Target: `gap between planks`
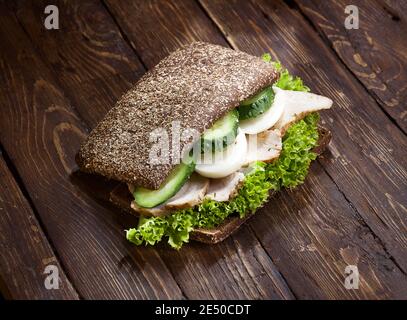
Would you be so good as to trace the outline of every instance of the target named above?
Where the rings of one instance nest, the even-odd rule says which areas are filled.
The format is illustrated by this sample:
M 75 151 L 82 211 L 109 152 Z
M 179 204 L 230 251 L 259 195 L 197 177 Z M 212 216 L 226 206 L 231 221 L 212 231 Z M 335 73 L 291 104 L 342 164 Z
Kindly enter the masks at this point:
M 372 229 L 369 225 L 363 218 L 357 209 L 352 202 L 345 193 L 334 180 L 330 173 L 326 169 L 320 161 L 318 158 L 317 160 L 318 163 L 327 175 L 332 181 L 337 189 L 348 203 L 359 219 L 363 226 L 364 226 L 369 230 L 373 237 L 376 241 L 382 248 L 389 258 L 399 270 L 402 274 L 407 275 L 406 271 L 403 268 L 388 250 L 383 241 Z
M 349 198 L 339 186 L 333 178 L 327 171 L 323 164 L 318 160 L 318 164 L 319 164 L 340 193 L 342 194 L 344 198 L 354 211 L 371 233 L 374 238 L 379 240 L 377 241 L 383 249 L 389 256 L 389 258 L 400 271 L 404 274 L 407 274 L 404 270 L 396 260 L 389 252 L 383 242 L 381 238 L 374 232 L 366 222 Z M 337 60 L 339 64 L 343 65 L 362 86 L 367 93 L 371 96 L 372 95 L 363 84 L 340 58 L 337 54 L 332 48 L 323 36 L 320 35 L 318 31 L 309 19 L 305 16 L 296 3 L 292 4 L 294 0 L 283 0 L 286 5 L 291 9 L 289 10 L 296 10 L 293 8 L 297 8 L 306 23 L 311 24 L 312 29 L 317 33 L 320 38 L 322 38 L 323 42 L 334 54 L 335 60 Z M 216 27 L 230 47 L 237 49 L 235 45 L 229 40 L 215 20 L 202 4 L 200 0 L 196 0 L 200 8 Z M 404 130 L 400 127 L 397 123 L 383 108 L 379 102 L 373 96 L 373 99 L 378 106 L 398 129 L 405 134 Z M 259 9 L 265 18 L 265 19 L 270 20 L 268 15 L 256 2 L 252 3 Z
M 219 34 L 229 46 L 236 49 L 236 47 L 233 42 L 229 40 L 226 34 L 224 34 L 222 30 L 216 22 L 211 15 L 205 8 L 199 0 L 196 0 L 197 5 L 217 30 Z M 118 27 L 122 35 L 126 42 L 127 42 L 143 64 L 145 67 L 145 63 L 143 62 L 134 45 L 123 30 L 117 20 L 112 13 L 104 3 L 106 9 L 112 17 L 114 21 Z M 360 217 L 363 225 L 367 226 L 367 224 L 355 207 L 333 179 L 331 175 L 328 175 L 329 179 L 333 182 L 338 191 L 342 194 L 345 200 L 352 208 L 359 218 Z M 380 245 L 387 254 L 388 252 L 386 248 L 385 248 L 381 239 L 374 233 L 369 226 L 368 229 L 374 238 L 378 241 Z M 262 13 L 267 20 L 269 15 L 259 8 Z M 394 257 L 389 254 L 389 258 L 393 263 L 395 261 Z M 399 270 L 403 273 L 404 272 L 397 263 L 394 263 Z M 259 242 L 258 238 L 250 226 L 251 231 Z M 319 164 L 323 169 L 326 173 L 326 169 L 319 161 Z M 268 255 L 271 261 L 275 264 L 270 255 Z M 383 111 L 380 104 L 378 104 L 379 108 Z M 264 250 L 263 244 L 260 242 L 263 250 Z M 255 4 L 258 8 L 259 7 L 256 2 Z M 352 76 L 355 75 L 351 72 Z M 362 87 L 366 90 L 365 86 Z M 282 279 L 287 283 L 284 278 Z M 313 28 L 314 32 L 316 30 Z M 288 285 L 287 286 L 291 289 Z
M 100 0 L 104 8 L 110 16 L 117 27 L 122 37 L 132 50 L 146 71 L 149 69 L 138 52 L 137 49 L 124 31 L 114 15 L 106 4 L 104 0 Z M 265 249 L 258 237 L 249 225 L 249 230 L 253 235 L 266 255 L 270 260 L 284 283 L 285 286 L 295 299 L 298 299 L 294 292 L 280 271 L 275 263 L 272 258 Z M 209 15 L 203 7 L 199 0 L 196 0 L 197 5 L 204 15 L 208 17 L 212 24 L 219 34 L 232 49 L 233 47 L 227 38 L 219 28 L 215 22 Z M 178 283 L 172 271 L 168 268 L 175 281 L 178 285 L 180 289 L 183 296 L 187 297 L 180 283 Z M 283 296 L 285 295 L 280 292 Z M 278 284 L 276 287 L 278 288 Z
M 283 274 L 278 268 L 275 262 L 272 257 L 265 248 L 264 245 L 250 224 L 248 224 L 250 230 L 260 245 L 263 251 L 266 253 L 270 260 L 276 268 L 277 271 L 286 285 L 289 290 L 296 300 L 298 300 L 298 296 L 296 295 L 294 290 L 289 286 L 288 282 L 285 278 Z M 195 0 L 195 1 L 200 9 L 212 24 L 213 26 L 218 32 L 227 44 L 228 44 L 230 48 L 235 49 L 236 49 L 229 39 L 227 37 L 222 31 L 220 27 L 217 24 L 212 18 L 210 14 L 205 8 L 200 1 L 201 0 Z
M 31 37 L 28 33 L 26 29 L 22 25 L 20 21 L 17 16 L 17 20 L 31 44 L 33 50 L 37 55 L 41 56 L 40 54 L 41 52 L 36 45 Z M 163 261 L 163 262 L 166 266 L 168 271 L 176 284 L 177 284 L 183 298 L 187 297 L 184 291 L 180 285 L 176 280 L 176 279 L 167 264 Z M 77 109 L 72 108 L 73 112 L 75 112 L 76 116 L 81 119 L 81 122 L 84 123 L 83 128 L 88 128 L 89 127 L 80 116 L 78 111 L 77 110 Z M 286 282 L 281 283 L 287 288 L 288 292 L 291 292 L 291 290 Z M 264 252 L 265 257 L 267 257 L 271 260 L 271 259 L 267 253 L 268 252 Z M 131 47 L 134 52 L 134 49 L 130 42 L 130 49 Z M 61 87 L 59 83 L 57 81 L 56 84 L 60 87 Z M 273 263 L 273 267 L 276 269 L 275 265 Z M 111 15 L 110 11 L 108 11 L 109 15 Z M 276 271 L 281 275 L 277 269 Z M 280 293 L 283 291 L 279 291 Z
M 3 158 L 7 168 L 10 172 L 18 187 L 23 197 L 27 202 L 30 207 L 39 226 L 45 237 L 45 241 L 49 244 L 52 252 L 56 258 L 58 263 L 74 291 L 80 300 L 84 300 L 82 296 L 74 284 L 68 271 L 64 264 L 60 258 L 59 254 L 54 245 L 51 238 L 50 238 L 46 229 L 31 198 L 17 169 L 14 165 L 11 159 L 0 141 L 0 154 Z
M 67 278 L 74 290 L 77 294 L 80 300 L 84 299 L 82 295 L 77 288 L 69 272 L 55 247 L 54 243 L 49 235 L 47 230 L 29 193 L 17 169 L 14 165 L 11 159 L 8 155 L 0 140 L 0 153 L 2 153 L 7 166 L 14 178 L 25 199 L 26 199 L 31 208 L 38 223 L 44 234 L 46 239 L 50 246 L 52 251 L 57 259 L 61 267 Z M 32 49 L 38 54 L 37 49 L 27 31 L 18 18 L 18 17 L 13 9 L 12 13 L 19 26 L 23 31 L 26 37 L 32 45 Z M 72 106 L 73 111 L 78 115 L 77 110 Z M 83 122 L 80 116 L 78 119 Z
M 396 127 L 405 135 L 407 136 L 407 133 L 397 122 L 389 113 L 384 106 L 380 103 L 380 99 L 378 97 L 374 92 L 370 92 L 366 86 L 359 78 L 355 73 L 345 62 L 340 56 L 336 50 L 334 50 L 333 46 L 327 37 L 324 33 L 319 31 L 314 22 L 309 18 L 301 7 L 297 4 L 296 0 L 282 0 L 291 10 L 296 10 L 302 17 L 307 24 L 312 28 L 322 41 L 325 45 L 333 54 L 338 62 L 345 68 L 362 87 L 367 94 L 372 97 L 376 104 L 393 124 Z M 268 14 L 264 12 L 261 8 L 259 8 L 262 12 L 266 19 L 269 19 Z
M 114 24 L 115 24 L 119 31 L 119 32 L 123 39 L 128 45 L 132 50 L 135 55 L 143 67 L 145 72 L 149 69 L 135 48 L 125 32 L 124 31 L 114 15 L 106 4 L 104 0 L 100 0 L 102 5 L 102 6 L 108 14 L 112 19 Z
M 78 289 L 76 288 L 75 283 L 68 272 L 67 269 L 60 258 L 59 254 L 49 236 L 37 210 L 18 171 L 7 154 L 0 141 L 0 154 L 3 153 L 7 166 L 12 173 L 19 187 L 34 213 L 35 216 L 49 243 L 54 254 L 61 266 L 67 278 L 80 300 L 84 300 L 85 299 Z M 31 49 L 48 68 L 48 64 L 41 58 L 42 56 L 40 51 L 29 34 L 13 9 L 11 9 L 13 15 L 19 26 L 31 45 Z M 70 108 L 85 129 L 89 132 L 90 127 L 81 116 L 78 110 L 71 103 Z M 184 291 L 177 281 L 170 269 L 161 257 L 160 258 L 173 279 L 174 283 L 176 283 L 181 293 L 183 299 L 187 298 Z M 63 88 L 58 81 L 57 83 L 58 88 Z M 106 7 L 103 0 L 101 1 L 106 10 Z M 49 69 L 53 75 L 55 70 Z M 113 22 L 117 25 L 115 18 Z M 112 16 L 109 10 L 106 11 Z M 125 40 L 127 43 L 128 39 Z M 122 33 L 121 28 L 120 31 Z

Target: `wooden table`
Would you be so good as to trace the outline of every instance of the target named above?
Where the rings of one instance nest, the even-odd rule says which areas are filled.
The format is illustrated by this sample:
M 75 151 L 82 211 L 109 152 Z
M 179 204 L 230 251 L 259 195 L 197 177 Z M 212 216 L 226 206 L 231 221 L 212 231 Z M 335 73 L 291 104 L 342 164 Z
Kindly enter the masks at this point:
M 221 0 L 133 1 L 53 1 L 59 8 L 59 30 L 46 30 L 44 9 L 49 1 L 0 1 L 0 139 L 1 143 L 0 176 L 0 286 L 3 297 L 18 299 L 202 299 L 315 299 L 407 299 L 407 71 L 407 8 L 405 0 L 352 1 L 359 9 L 359 30 L 347 30 L 344 26 L 346 1 L 225 1 Z M 282 192 L 262 209 L 237 233 L 219 245 L 210 246 L 192 242 L 176 252 L 164 244 L 153 247 L 135 247 L 124 239 L 124 230 L 136 224 L 136 219 L 118 211 L 106 202 L 106 191 L 111 182 L 77 172 L 74 156 L 82 140 L 115 102 L 142 74 L 175 49 L 194 40 L 208 41 L 259 55 L 268 51 L 293 73 L 299 75 L 313 91 L 330 97 L 336 102 L 333 109 L 323 113 L 322 121 L 333 133 L 333 140 L 327 153 L 312 165 L 308 179 L 304 185 L 295 190 Z M 59 270 L 59 289 L 46 290 L 44 268 L 54 264 Z M 344 285 L 347 265 L 357 265 L 360 277 L 359 289 L 346 289 Z

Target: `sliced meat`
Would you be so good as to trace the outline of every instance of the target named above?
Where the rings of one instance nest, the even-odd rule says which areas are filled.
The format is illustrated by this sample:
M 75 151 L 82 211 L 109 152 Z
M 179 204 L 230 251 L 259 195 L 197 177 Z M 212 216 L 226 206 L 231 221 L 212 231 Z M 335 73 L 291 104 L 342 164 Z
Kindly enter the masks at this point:
M 152 208 L 146 208 L 138 206 L 133 200 L 131 204 L 131 208 L 140 214 L 147 216 L 162 216 L 168 214 L 173 211 L 180 209 L 187 209 L 199 204 L 203 201 L 204 197 L 209 186 L 209 179 L 194 173 L 178 192 L 164 203 L 156 207 Z M 134 188 L 129 184 L 129 191 L 134 190 Z
M 232 199 L 236 195 L 238 191 L 241 186 L 244 179 L 244 174 L 241 172 L 235 172 L 228 176 L 220 179 L 211 179 L 210 182 L 209 188 L 205 197 L 206 198 L 211 199 L 217 201 L 228 201 Z
M 167 209 L 166 209 L 164 205 L 164 204 L 158 206 L 153 208 L 146 208 L 138 206 L 135 201 L 132 201 L 131 204 L 131 208 L 141 215 L 148 216 L 160 216 L 168 214 L 171 211 Z
M 248 149 L 246 161 L 246 165 L 256 161 L 271 162 L 279 157 L 282 149 L 282 139 L 281 134 L 279 130 L 268 130 L 255 135 L 247 135 Z
M 165 205 L 165 208 L 172 210 L 177 209 L 182 209 L 189 208 L 201 203 L 206 193 L 209 186 L 209 179 L 193 173 L 187 183 L 179 190 L 177 194 L 168 200 Z
M 274 88 L 279 95 L 281 95 L 281 100 L 284 105 L 284 111 L 281 117 L 278 121 L 273 128 L 281 131 L 282 136 L 291 124 L 300 120 L 308 114 L 319 110 L 331 108 L 332 104 L 332 100 L 326 97 L 311 93 L 307 92 L 297 91 L 283 90 L 278 88 Z

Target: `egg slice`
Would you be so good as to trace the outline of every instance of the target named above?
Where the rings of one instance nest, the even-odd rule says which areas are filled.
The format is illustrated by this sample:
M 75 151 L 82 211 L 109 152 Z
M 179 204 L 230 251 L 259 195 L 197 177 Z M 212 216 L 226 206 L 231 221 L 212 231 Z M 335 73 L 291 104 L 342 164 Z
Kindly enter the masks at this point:
M 195 170 L 196 172 L 205 177 L 212 178 L 222 178 L 227 176 L 233 173 L 242 167 L 245 162 L 246 158 L 247 148 L 247 143 L 245 134 L 240 129 L 234 143 L 228 146 L 225 150 L 221 152 L 209 153 L 205 153 L 197 162 Z
M 262 114 L 254 118 L 240 121 L 239 124 L 240 129 L 246 134 L 256 134 L 266 130 L 272 127 L 279 120 L 283 113 L 284 109 L 284 94 L 282 94 L 282 90 L 277 87 L 273 87 L 275 95 L 273 103 L 271 107 L 266 111 Z

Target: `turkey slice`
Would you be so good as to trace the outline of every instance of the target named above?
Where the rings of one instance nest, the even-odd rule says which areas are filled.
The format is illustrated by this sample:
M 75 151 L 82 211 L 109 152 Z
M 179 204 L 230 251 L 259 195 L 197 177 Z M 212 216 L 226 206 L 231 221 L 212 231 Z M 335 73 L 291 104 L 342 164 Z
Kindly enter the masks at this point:
M 152 208 L 146 208 L 138 206 L 135 201 L 132 201 L 131 204 L 131 208 L 141 215 L 146 216 L 162 216 L 167 214 L 171 211 L 166 208 L 165 208 L 164 204 L 162 204 L 156 207 Z
M 209 186 L 209 179 L 193 173 L 189 179 L 175 195 L 162 204 L 153 208 L 146 208 L 138 206 L 133 200 L 131 206 L 132 209 L 141 214 L 147 216 L 162 216 L 168 214 L 173 211 L 179 209 L 185 209 L 190 208 L 201 203 L 204 197 Z M 129 191 L 135 190 L 133 186 L 129 184 Z
M 207 193 L 205 197 L 206 198 L 217 201 L 228 201 L 234 197 L 237 193 L 244 179 L 244 174 L 241 172 L 235 172 L 224 178 L 216 179 L 211 179 L 209 187 Z
M 165 208 L 172 210 L 177 209 L 182 209 L 189 208 L 201 203 L 206 193 L 209 186 L 209 179 L 201 176 L 197 174 L 192 174 L 189 180 L 184 185 L 177 193 L 177 194 L 168 200 L 165 205 Z
M 298 91 L 283 90 L 276 87 L 272 87 L 275 91 L 281 98 L 281 102 L 284 106 L 284 111 L 281 117 L 277 123 L 272 127 L 275 129 L 279 129 L 283 135 L 288 128 L 291 124 L 300 120 L 308 114 L 319 110 L 331 108 L 332 104 L 332 100 L 326 97 L 308 92 Z
M 248 146 L 248 150 L 246 160 L 246 165 L 256 161 L 270 162 L 278 158 L 281 152 L 282 148 L 282 139 L 281 134 L 279 130 L 268 130 L 255 135 L 247 135 Z

